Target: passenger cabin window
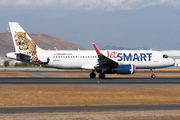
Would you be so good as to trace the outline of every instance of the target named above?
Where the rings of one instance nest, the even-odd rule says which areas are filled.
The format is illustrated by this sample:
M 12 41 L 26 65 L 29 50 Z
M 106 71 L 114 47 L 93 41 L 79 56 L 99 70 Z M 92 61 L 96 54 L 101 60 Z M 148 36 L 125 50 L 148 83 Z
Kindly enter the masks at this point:
M 167 58 L 169 57 L 165 54 L 164 53 L 163 58 Z

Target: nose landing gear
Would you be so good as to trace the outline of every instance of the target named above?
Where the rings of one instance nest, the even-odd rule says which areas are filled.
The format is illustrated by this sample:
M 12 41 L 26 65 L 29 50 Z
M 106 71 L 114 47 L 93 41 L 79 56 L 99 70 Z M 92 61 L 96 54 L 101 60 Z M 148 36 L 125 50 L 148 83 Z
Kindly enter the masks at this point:
M 152 73 L 151 78 L 155 78 L 156 77 L 154 73 L 154 70 L 153 69 L 149 69 L 151 70 L 151 75 Z

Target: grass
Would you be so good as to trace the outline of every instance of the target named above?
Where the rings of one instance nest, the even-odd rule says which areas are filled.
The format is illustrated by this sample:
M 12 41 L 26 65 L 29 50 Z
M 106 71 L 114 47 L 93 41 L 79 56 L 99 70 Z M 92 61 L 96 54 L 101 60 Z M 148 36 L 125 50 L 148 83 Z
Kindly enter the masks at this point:
M 82 87 L 50 86 L 34 86 L 18 87 L 14 87 L 10 86 L 6 87 L 1 86 L 0 91 L 4 91 L 0 93 L 0 106 L 39 106 L 60 105 L 94 105 L 125 104 L 125 105 L 130 104 L 180 104 L 180 87 L 170 87 L 148 88 L 139 88 L 117 87 L 110 88 L 92 87 Z
M 9 77 L 36 77 L 30 74 L 26 74 L 15 72 L 17 73 L 12 72 L 8 72 L 6 73 L 2 72 L 1 74 L 0 72 L 0 78 Z

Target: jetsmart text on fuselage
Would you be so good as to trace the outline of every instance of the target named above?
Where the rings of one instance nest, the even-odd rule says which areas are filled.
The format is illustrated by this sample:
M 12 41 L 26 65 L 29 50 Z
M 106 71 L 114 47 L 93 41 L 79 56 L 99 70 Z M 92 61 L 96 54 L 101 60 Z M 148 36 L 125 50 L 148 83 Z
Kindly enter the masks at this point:
M 112 58 L 117 58 L 118 61 L 151 61 L 152 55 L 152 53 L 121 53 L 114 51 L 113 52 L 107 51 L 107 57 Z

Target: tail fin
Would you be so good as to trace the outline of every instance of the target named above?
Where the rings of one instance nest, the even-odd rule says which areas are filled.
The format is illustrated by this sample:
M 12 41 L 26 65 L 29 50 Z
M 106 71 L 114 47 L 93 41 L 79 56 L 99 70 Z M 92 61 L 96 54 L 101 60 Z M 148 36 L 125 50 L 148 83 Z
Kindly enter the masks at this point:
M 10 28 L 13 41 L 16 53 L 17 51 L 18 53 L 19 45 L 18 41 L 15 36 L 16 34 L 22 32 L 20 33 L 25 33 L 25 32 L 21 26 L 20 27 L 19 23 L 15 22 L 9 22 L 9 26 Z M 27 33 L 26 36 L 28 39 L 32 41 L 32 40 Z M 20 41 L 19 40 L 19 42 L 20 42 Z
M 16 53 L 20 54 L 21 56 L 25 56 L 23 55 L 30 56 L 31 56 L 31 61 L 29 62 L 43 64 L 48 64 L 49 60 L 49 58 L 47 58 L 47 62 L 42 62 L 38 57 L 37 52 L 37 48 L 40 51 L 44 51 L 38 47 L 29 36 L 17 22 L 9 22 L 9 24 L 10 28 L 13 41 Z M 20 58 L 23 59 L 22 57 Z

